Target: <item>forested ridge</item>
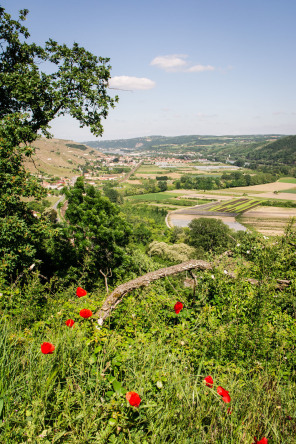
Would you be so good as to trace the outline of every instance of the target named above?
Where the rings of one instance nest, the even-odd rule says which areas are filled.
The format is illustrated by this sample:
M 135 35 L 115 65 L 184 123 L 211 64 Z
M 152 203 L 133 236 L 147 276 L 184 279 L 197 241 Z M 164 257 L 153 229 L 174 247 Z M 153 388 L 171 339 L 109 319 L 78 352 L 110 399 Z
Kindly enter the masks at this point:
M 41 132 L 49 138 L 49 124 L 54 117 L 68 113 L 98 136 L 103 132 L 102 121 L 118 100 L 108 95 L 107 87 L 111 68 L 108 59 L 97 57 L 75 43 L 71 48 L 51 40 L 40 46 L 28 42 L 29 31 L 22 25 L 29 11 L 23 10 L 16 21 L 0 7 L 1 28 L 0 81 L 0 322 L 0 440 L 9 444 L 28 443 L 235 443 L 292 443 L 296 434 L 296 358 L 295 354 L 296 322 L 295 276 L 296 268 L 294 220 L 289 221 L 283 236 L 271 238 L 252 232 L 234 232 L 219 220 L 202 218 L 192 221 L 188 228 L 168 229 L 165 223 L 166 210 L 146 205 L 116 204 L 94 186 L 87 185 L 82 176 L 64 190 L 68 204 L 63 221 L 44 213 L 35 218 L 27 198 L 39 203 L 46 197 L 45 190 L 24 167 L 24 159 L 34 155 L 32 144 Z M 52 74 L 41 72 L 41 60 L 52 64 Z M 240 179 L 226 176 L 225 181 Z

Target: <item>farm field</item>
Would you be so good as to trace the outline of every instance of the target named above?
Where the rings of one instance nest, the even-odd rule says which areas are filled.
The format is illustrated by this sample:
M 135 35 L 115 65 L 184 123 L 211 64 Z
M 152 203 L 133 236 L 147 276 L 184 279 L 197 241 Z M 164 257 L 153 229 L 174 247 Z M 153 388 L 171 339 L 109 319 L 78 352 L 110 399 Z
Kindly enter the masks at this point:
M 254 199 L 242 198 L 238 198 L 240 199 L 235 199 L 230 201 L 222 202 L 224 203 L 219 203 L 213 206 L 208 210 L 210 211 L 218 212 L 235 213 L 241 213 L 249 210 L 259 205 L 260 205 L 260 201 Z
M 130 196 L 125 199 L 131 202 L 131 203 L 136 202 L 146 202 L 160 204 L 167 204 L 181 206 L 193 206 L 199 204 L 208 203 L 209 199 L 190 198 L 181 196 L 177 193 L 167 192 L 162 192 L 158 193 L 152 193 Z
M 138 195 L 129 196 L 127 199 L 127 200 L 138 201 L 161 201 L 166 200 L 169 198 L 174 198 L 180 196 L 176 193 L 173 193 L 162 192 L 158 193 L 150 193 Z
M 287 193 L 286 191 L 291 189 L 287 183 L 274 182 L 268 184 L 256 185 L 248 187 L 239 187 L 224 189 L 210 191 L 194 190 L 174 190 L 174 192 L 179 192 L 185 195 L 194 195 L 199 197 L 202 196 L 206 198 L 210 198 L 212 197 L 218 200 L 228 199 L 231 197 L 237 197 L 246 196 L 250 197 L 254 196 L 254 198 L 263 199 L 296 200 L 296 194 L 290 191 Z M 295 189 L 296 192 L 296 186 Z
M 148 164 L 142 164 L 133 177 L 145 179 L 150 178 L 155 180 L 156 176 L 165 175 L 170 179 L 179 179 L 182 175 L 187 174 L 207 176 L 213 177 L 213 176 L 217 177 L 222 174 L 222 170 L 218 168 L 215 169 L 215 166 L 212 166 L 212 170 L 209 166 L 209 170 L 205 170 L 205 165 L 194 165 L 183 163 L 185 164 L 180 163 L 173 166 L 163 167 L 162 165 Z M 229 170 L 223 168 L 223 172 L 230 172 L 234 170 L 230 168 Z
M 263 184 L 259 185 L 255 185 L 246 187 L 237 187 L 236 190 L 239 191 L 243 191 L 251 194 L 254 192 L 262 192 L 260 193 L 269 192 L 283 192 L 286 188 L 287 190 L 287 183 L 285 182 L 281 182 L 277 181 L 277 182 Z
M 284 191 L 283 192 L 283 193 L 287 193 L 296 194 L 296 188 L 290 188 L 292 189 L 288 189 Z
M 272 236 L 279 235 L 283 234 L 288 223 L 291 218 L 296 217 L 296 208 L 286 208 L 268 207 L 260 206 L 244 213 L 239 217 L 239 221 L 244 225 L 254 229 L 262 234 Z
M 286 177 L 279 179 L 278 183 L 279 182 L 286 183 L 291 183 L 296 184 L 296 178 L 292 177 Z

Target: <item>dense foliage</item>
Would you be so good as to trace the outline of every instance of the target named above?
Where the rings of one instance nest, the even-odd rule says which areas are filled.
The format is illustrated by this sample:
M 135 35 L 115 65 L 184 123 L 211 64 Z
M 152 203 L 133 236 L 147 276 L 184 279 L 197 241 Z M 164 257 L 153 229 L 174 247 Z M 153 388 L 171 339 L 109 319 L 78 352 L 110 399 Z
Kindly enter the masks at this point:
M 240 442 L 251 444 L 254 436 L 267 437 L 269 443 L 293 442 L 296 429 L 295 404 L 296 373 L 295 341 L 296 337 L 295 322 L 296 305 L 295 296 L 295 236 L 288 230 L 286 236 L 274 242 L 256 235 L 243 234 L 232 250 L 232 257 L 216 258 L 216 267 L 210 271 L 196 273 L 197 288 L 184 287 L 182 275 L 159 281 L 142 290 L 134 290 L 114 311 L 111 320 L 99 329 L 94 319 L 82 319 L 78 312 L 86 308 L 95 311 L 105 296 L 100 289 L 81 297 L 76 296 L 74 287 L 50 294 L 39 282 L 38 274 L 34 275 L 27 285 L 1 286 L 1 306 L 0 411 L 3 419 L 0 430 L 2 441 L 13 443 L 26 442 L 163 443 L 223 443 Z M 131 257 L 136 274 L 153 270 L 159 266 L 156 261 L 134 247 Z M 132 407 L 125 398 L 128 392 L 138 393 L 141 401 L 138 407 Z M 226 404 L 216 391 L 217 385 L 229 391 L 230 402 Z M 44 355 L 39 348 L 43 342 L 55 345 L 54 353 Z M 184 307 L 177 315 L 174 311 L 174 303 L 181 301 Z M 213 379 L 213 387 L 207 387 L 203 381 L 210 374 Z M 290 284 L 285 288 L 279 286 L 278 279 L 290 280 Z
M 184 175 L 179 179 L 174 182 L 176 189 L 195 189 L 210 190 L 224 188 L 241 187 L 261 184 L 273 182 L 277 180 L 278 176 L 274 174 L 266 173 L 260 173 L 252 175 L 248 174 L 245 174 L 240 171 L 236 171 L 229 173 L 224 173 L 219 177 L 204 176 Z
M 14 278 L 31 265 L 42 262 L 51 255 L 46 245 L 51 238 L 59 236 L 47 218 L 36 219 L 23 199 L 29 197 L 38 200 L 46 196 L 45 190 L 25 171 L 23 163 L 24 157 L 31 158 L 34 151 L 29 144 L 36 139 L 38 130 L 48 136 L 49 123 L 53 118 L 67 113 L 78 120 L 81 126 L 88 125 L 93 134 L 100 135 L 103 131 L 101 120 L 107 117 L 109 108 L 114 106 L 116 100 L 106 94 L 111 68 L 108 64 L 109 59 L 94 56 L 76 43 L 70 49 L 65 45 L 60 45 L 51 39 L 42 47 L 28 41 L 30 34 L 22 24 L 28 14 L 27 10 L 20 11 L 19 20 L 14 20 L 0 7 L 0 143 L 0 271 L 4 273 L 8 279 Z M 41 70 L 41 62 L 46 62 L 53 72 L 49 75 Z

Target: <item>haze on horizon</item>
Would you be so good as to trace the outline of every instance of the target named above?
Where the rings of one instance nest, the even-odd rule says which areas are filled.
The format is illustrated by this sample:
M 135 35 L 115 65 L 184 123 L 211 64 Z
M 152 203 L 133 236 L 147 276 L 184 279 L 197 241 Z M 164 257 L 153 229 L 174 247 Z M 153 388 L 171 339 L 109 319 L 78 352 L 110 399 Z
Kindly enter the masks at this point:
M 295 51 L 296 31 L 294 24 L 296 9 L 296 3 L 289 0 L 269 0 L 242 2 L 235 0 L 186 0 L 182 2 L 171 0 L 141 2 L 134 0 L 110 0 L 106 2 L 99 0 L 72 1 L 70 7 L 68 1 L 56 0 L 47 3 L 34 0 L 2 0 L 2 6 L 15 18 L 19 10 L 27 8 L 30 12 L 25 24 L 31 33 L 31 40 L 41 45 L 49 38 L 70 45 L 75 41 L 96 55 L 110 58 L 112 76 L 110 94 L 119 96 L 119 102 L 103 123 L 104 129 L 103 140 L 139 137 L 152 135 L 175 136 L 189 134 L 211 135 L 268 134 L 296 134 L 296 91 L 295 87 L 296 67 Z M 96 139 L 87 128 L 79 128 L 79 124 L 67 117 L 52 121 L 52 132 L 56 138 L 84 141 Z

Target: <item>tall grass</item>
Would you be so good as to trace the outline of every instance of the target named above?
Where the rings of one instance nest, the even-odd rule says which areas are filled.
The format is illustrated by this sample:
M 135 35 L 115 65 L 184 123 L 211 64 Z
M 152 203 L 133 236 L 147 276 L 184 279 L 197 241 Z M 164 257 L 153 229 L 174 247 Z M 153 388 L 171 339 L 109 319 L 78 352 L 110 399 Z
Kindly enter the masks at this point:
M 227 263 L 220 263 L 217 270 L 197 273 L 198 283 L 194 297 L 190 288 L 184 288 L 182 277 L 170 277 L 132 293 L 123 300 L 103 327 L 99 327 L 93 319 L 79 320 L 77 314 L 82 305 L 93 309 L 95 299 L 102 300 L 103 294 L 88 296 L 83 300 L 69 298 L 69 289 L 58 295 L 52 295 L 52 302 L 48 301 L 39 320 L 6 313 L 0 322 L 0 442 L 12 444 L 27 443 L 122 443 L 251 444 L 257 438 L 267 437 L 269 444 L 290 444 L 296 441 L 295 322 L 295 253 L 289 242 L 272 245 L 254 240 L 252 247 L 243 240 L 234 252 L 233 264 L 237 267 L 238 279 L 229 278 L 223 271 Z M 124 396 L 129 391 L 136 391 L 142 399 L 139 408 L 131 407 Z M 56 349 L 52 355 L 43 355 L 39 346 L 45 341 L 53 343 Z M 284 291 L 277 289 L 277 279 L 281 277 L 291 279 L 291 285 Z M 229 391 L 231 402 L 226 404 L 217 392 L 218 385 Z M 175 301 L 181 301 L 185 306 L 177 316 L 173 309 Z M 204 378 L 209 375 L 213 376 L 214 384 L 212 388 L 205 385 Z M 71 329 L 64 324 L 67 317 L 72 317 L 77 321 Z M 246 280 L 250 277 L 258 279 L 261 283 L 255 286 Z M 32 299 L 37 289 L 32 285 Z

